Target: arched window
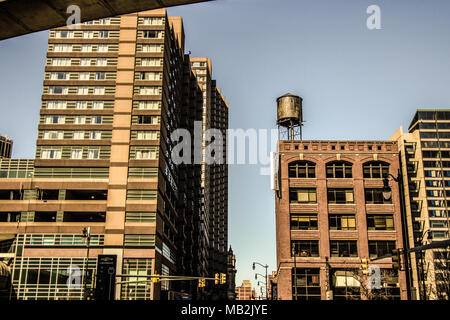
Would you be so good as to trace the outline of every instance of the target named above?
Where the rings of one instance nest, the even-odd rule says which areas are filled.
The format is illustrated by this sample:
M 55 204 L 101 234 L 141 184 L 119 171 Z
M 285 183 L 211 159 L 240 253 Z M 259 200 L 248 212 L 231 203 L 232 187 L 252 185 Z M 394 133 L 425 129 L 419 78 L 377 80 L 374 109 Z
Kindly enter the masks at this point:
M 326 166 L 326 174 L 327 178 L 352 178 L 352 163 L 344 161 L 335 161 L 328 163 Z
M 389 164 L 385 162 L 379 161 L 369 161 L 371 162 L 364 163 L 363 166 L 363 174 L 364 178 L 382 178 L 387 175 L 389 174 Z
M 289 174 L 289 178 L 315 178 L 315 163 L 308 161 L 297 161 L 289 164 L 288 168 Z

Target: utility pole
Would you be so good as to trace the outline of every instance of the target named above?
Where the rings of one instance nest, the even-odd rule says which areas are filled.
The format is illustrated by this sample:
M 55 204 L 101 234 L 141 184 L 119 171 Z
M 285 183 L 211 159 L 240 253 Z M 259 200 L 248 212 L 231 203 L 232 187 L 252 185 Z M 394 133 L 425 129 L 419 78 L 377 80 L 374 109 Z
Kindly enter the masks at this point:
M 267 268 L 268 270 L 268 265 L 264 265 L 260 263 L 256 262 L 253 262 L 253 266 L 252 267 L 254 271 L 257 263 L 259 265 L 264 268 L 265 268 L 265 279 L 266 295 L 266 299 L 268 296 L 268 273 L 266 272 L 268 272 Z M 255 276 L 256 278 L 256 275 Z
M 90 227 L 83 229 L 83 238 L 87 239 L 86 240 L 87 253 L 86 258 L 84 269 L 84 279 L 83 294 L 86 299 L 87 288 L 88 262 L 89 257 L 90 233 Z

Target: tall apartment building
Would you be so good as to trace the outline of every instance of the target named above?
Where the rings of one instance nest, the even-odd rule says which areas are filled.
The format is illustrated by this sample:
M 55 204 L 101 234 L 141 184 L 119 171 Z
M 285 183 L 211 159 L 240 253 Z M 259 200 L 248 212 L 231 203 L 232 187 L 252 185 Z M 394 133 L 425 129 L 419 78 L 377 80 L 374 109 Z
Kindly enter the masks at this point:
M 228 241 L 227 228 L 228 214 L 228 168 L 226 164 L 226 160 L 228 119 L 228 104 L 221 92 L 220 88 L 217 88 L 216 81 L 212 79 L 212 64 L 210 59 L 203 57 L 195 57 L 191 59 L 191 66 L 197 78 L 203 93 L 202 118 L 202 134 L 204 137 L 202 141 L 202 188 L 204 196 L 204 206 L 202 216 L 202 229 L 204 232 L 204 240 L 208 249 L 207 256 L 208 265 L 206 266 L 208 274 L 223 273 L 227 273 L 227 253 Z M 206 164 L 205 155 L 207 145 L 211 142 L 205 135 L 207 131 L 212 128 L 220 130 L 222 134 L 223 144 L 222 148 L 223 158 L 223 163 Z M 227 289 L 224 284 L 219 291 L 215 289 L 215 298 L 227 299 Z
M 389 173 L 396 175 L 399 165 L 397 146 L 395 141 L 319 141 L 279 140 L 278 144 L 279 160 L 279 186 L 275 197 L 276 211 L 277 272 L 277 299 L 284 300 L 367 299 L 375 296 L 369 294 L 365 275 L 360 271 L 362 259 L 375 258 L 390 254 L 392 249 L 403 247 L 399 191 L 398 185 L 391 179 L 389 183 L 392 191 L 389 198 L 383 196 L 383 177 Z M 393 269 L 391 258 L 384 258 L 372 263 L 380 267 L 381 273 L 381 289 L 371 292 L 390 299 L 407 299 L 407 290 L 405 272 Z
M 433 241 L 449 240 L 450 226 L 448 211 L 450 192 L 450 110 L 417 110 L 408 129 L 408 133 L 404 133 L 402 126 L 390 139 L 397 141 L 401 159 L 401 168 L 405 200 L 406 225 L 407 229 L 407 240 L 409 248 L 427 244 Z M 449 267 L 449 248 L 426 250 L 423 255 L 414 253 L 410 255 L 412 270 L 412 288 L 418 299 L 448 299 L 450 278 Z
M 11 158 L 12 154 L 12 150 L 13 140 L 8 138 L 8 137 L 0 135 L 0 159 L 9 158 Z
M 98 20 L 82 24 L 79 29 L 58 28 L 50 31 L 37 145 L 32 177 L 27 179 L 0 179 L 0 218 L 0 233 L 2 237 L 2 256 L 11 266 L 13 283 L 18 299 L 79 299 L 83 297 L 83 288 L 67 287 L 69 268 L 79 270 L 82 284 L 92 288 L 99 253 L 117 255 L 117 273 L 130 276 L 154 274 L 208 276 L 208 242 L 204 242 L 204 196 L 202 192 L 201 165 L 174 164 L 170 154 L 177 141 L 172 141 L 171 134 L 175 129 L 187 129 L 193 135 L 196 121 L 202 121 L 203 92 L 191 67 L 190 57 L 184 54 L 184 31 L 181 17 L 168 17 L 163 9 Z M 155 283 L 131 277 L 134 282 L 117 285 L 115 299 L 170 299 L 179 293 L 196 299 L 202 296 L 195 281 L 163 281 Z M 81 231 L 90 226 L 91 237 L 88 250 Z

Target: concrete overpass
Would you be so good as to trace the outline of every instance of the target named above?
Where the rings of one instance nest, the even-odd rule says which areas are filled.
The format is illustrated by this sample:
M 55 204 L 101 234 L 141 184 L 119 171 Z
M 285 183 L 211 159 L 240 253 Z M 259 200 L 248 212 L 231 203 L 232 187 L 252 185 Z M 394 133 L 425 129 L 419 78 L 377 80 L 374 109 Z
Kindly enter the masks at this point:
M 65 26 L 69 17 L 72 13 L 67 13 L 67 8 L 72 5 L 76 5 L 80 7 L 81 11 L 80 20 L 82 22 L 125 14 L 135 12 L 180 5 L 209 1 L 212 0 L 0 0 L 0 40 L 57 27 Z

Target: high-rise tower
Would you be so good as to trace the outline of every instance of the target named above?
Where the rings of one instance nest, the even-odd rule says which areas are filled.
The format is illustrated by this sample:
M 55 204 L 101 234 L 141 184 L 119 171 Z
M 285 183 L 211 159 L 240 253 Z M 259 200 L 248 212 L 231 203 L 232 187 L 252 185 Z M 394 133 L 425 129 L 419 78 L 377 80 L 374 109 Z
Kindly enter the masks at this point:
M 190 57 L 184 54 L 184 31 L 181 17 L 168 17 L 164 8 L 82 23 L 78 29 L 60 28 L 50 31 L 36 153 L 36 158 L 25 179 L 0 179 L 0 230 L 3 256 L 10 264 L 15 291 L 19 299 L 83 299 L 85 284 L 88 289 L 94 286 L 98 254 L 108 254 L 117 256 L 116 272 L 130 277 L 117 280 L 134 279 L 116 287 L 116 299 L 171 299 L 178 295 L 198 298 L 200 293 L 195 281 L 163 281 L 155 283 L 131 277 L 155 274 L 168 275 L 208 276 L 208 243 L 201 241 L 200 233 L 206 234 L 201 223 L 205 205 L 201 185 L 201 166 L 193 164 L 176 165 L 172 158 L 172 150 L 178 141 L 172 141 L 171 134 L 177 129 L 185 129 L 194 135 L 194 122 L 202 120 L 203 91 L 191 67 Z M 80 271 L 82 287 L 67 287 L 69 267 Z M 90 241 L 88 246 L 82 230 L 90 226 Z

